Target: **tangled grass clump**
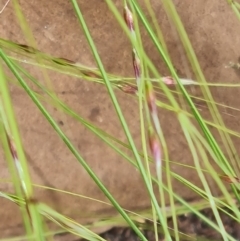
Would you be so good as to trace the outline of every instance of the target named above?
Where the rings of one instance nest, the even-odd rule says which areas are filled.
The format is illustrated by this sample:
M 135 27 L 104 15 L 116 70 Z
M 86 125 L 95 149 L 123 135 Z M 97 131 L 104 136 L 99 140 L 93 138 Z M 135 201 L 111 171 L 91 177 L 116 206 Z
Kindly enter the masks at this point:
M 195 79 L 180 78 L 177 73 L 171 60 L 160 27 L 150 23 L 143 9 L 136 0 L 123 1 L 123 16 L 112 0 L 104 0 L 133 45 L 132 46 L 132 65 L 135 76 L 129 78 L 107 73 L 86 23 L 80 6 L 76 0 L 71 0 L 73 7 L 97 64 L 97 68 L 92 68 L 62 57 L 54 57 L 40 51 L 34 46 L 16 43 L 9 40 L 0 39 L 0 87 L 1 93 L 0 124 L 2 145 L 11 175 L 15 190 L 15 194 L 0 192 L 1 197 L 17 204 L 21 210 L 27 235 L 25 239 L 46 240 L 49 233 L 45 223 L 45 219 L 55 222 L 63 232 L 70 232 L 82 238 L 89 240 L 104 240 L 100 236 L 93 232 L 86 226 L 82 225 L 59 213 L 45 204 L 35 199 L 34 192 L 34 185 L 31 179 L 27 159 L 25 155 L 13 108 L 9 87 L 11 77 L 6 73 L 10 72 L 17 82 L 30 98 L 80 164 L 108 199 L 110 203 L 122 218 L 111 217 L 108 221 L 116 225 L 124 223 L 131 227 L 142 240 L 147 240 L 138 224 L 138 216 L 143 216 L 147 219 L 152 221 L 157 241 L 159 231 L 163 234 L 165 240 L 181 240 L 182 235 L 178 229 L 177 215 L 190 212 L 197 216 L 207 224 L 221 234 L 223 240 L 236 240 L 226 232 L 218 210 L 230 209 L 229 216 L 240 223 L 239 198 L 239 171 L 229 160 L 208 127 L 215 127 L 218 131 L 225 148 L 230 152 L 234 151 L 229 129 L 228 131 L 217 108 L 222 104 L 215 102 L 210 90 L 210 86 L 221 87 L 221 84 L 207 82 L 198 62 L 196 55 L 173 2 L 169 0 L 163 0 L 162 4 L 169 19 L 178 35 L 194 74 Z M 131 163 L 140 173 L 151 202 L 151 210 L 143 214 L 131 213 L 124 209 L 120 205 L 76 148 L 42 103 L 46 95 L 54 104 L 70 116 L 79 120 L 82 124 L 99 137 L 118 154 L 128 161 L 132 158 L 113 144 L 117 143 L 132 151 L 134 159 Z M 107 90 L 118 117 L 128 143 L 124 143 L 85 120 L 56 96 L 37 79 L 23 67 L 22 63 L 30 65 L 35 65 L 40 69 L 48 69 L 85 80 L 104 85 Z M 189 167 L 195 169 L 202 184 L 202 189 L 196 186 L 171 169 L 168 145 L 161 124 L 161 116 L 163 109 L 174 112 L 193 158 L 193 166 Z M 142 150 L 138 150 L 117 98 L 115 89 L 121 89 L 126 95 L 129 94 L 138 99 L 142 146 Z M 141 40 L 140 22 L 145 29 L 162 59 L 171 76 L 162 76 L 145 51 Z M 188 202 L 176 193 L 172 185 L 173 178 L 177 180 L 201 197 L 200 201 Z M 211 114 L 213 121 L 209 121 L 203 118 L 194 100 L 199 99 L 205 102 Z M 206 176 L 210 174 L 223 196 L 214 196 Z M 186 87 L 195 85 L 201 87 L 203 98 L 192 96 Z M 22 26 L 26 24 L 24 17 L 17 1 L 12 1 Z M 199 211 L 205 208 L 210 208 L 214 214 L 216 223 L 209 219 Z M 228 2 L 239 19 L 239 4 L 234 1 Z M 167 217 L 173 217 L 173 229 L 168 227 Z M 30 85 L 28 81 L 45 94 L 40 96 Z M 155 172 L 151 173 L 150 166 L 152 161 L 155 165 Z M 167 102 L 160 101 L 158 95 L 163 95 Z M 217 172 L 213 166 L 213 161 L 222 172 Z M 151 10 L 151 3 L 145 0 L 146 7 Z M 181 105 L 176 95 L 181 96 Z M 154 12 L 150 11 L 150 15 L 154 19 Z M 154 185 L 158 186 L 158 191 L 154 191 Z M 194 241 L 194 236 L 188 238 Z M 29 29 L 25 26 L 26 34 Z M 169 203 L 165 202 L 169 196 Z M 157 27 L 157 31 L 152 30 Z

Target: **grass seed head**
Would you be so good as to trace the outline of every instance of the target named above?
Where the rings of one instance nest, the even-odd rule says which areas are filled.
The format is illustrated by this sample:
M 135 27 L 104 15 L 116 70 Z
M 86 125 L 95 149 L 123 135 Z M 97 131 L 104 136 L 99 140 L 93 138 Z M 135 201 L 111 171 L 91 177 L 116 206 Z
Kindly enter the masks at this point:
M 137 94 L 138 88 L 137 90 L 137 86 L 135 86 L 128 84 L 121 84 L 116 86 L 118 87 L 118 88 L 124 92 L 128 94 Z
M 224 181 L 230 184 L 235 183 L 240 183 L 240 179 L 237 177 L 233 177 L 226 175 L 219 175 L 220 178 Z
M 127 25 L 131 32 L 135 31 L 134 30 L 134 25 L 133 16 L 127 5 L 124 7 L 124 11 L 123 16 L 124 14 L 124 19 Z
M 155 132 L 154 133 L 153 128 L 149 128 L 149 143 L 150 149 L 154 158 L 154 160 L 157 166 L 160 166 L 161 164 L 161 147 L 159 139 Z
M 156 100 L 155 94 L 151 83 L 148 80 L 146 83 L 146 98 L 149 110 L 150 110 L 151 115 L 157 115 L 157 111 Z
M 132 52 L 133 62 L 133 66 L 136 79 L 140 79 L 141 73 L 141 69 L 140 60 L 137 53 L 135 49 L 134 48 Z
M 172 78 L 174 77 L 169 76 L 165 76 L 167 77 L 162 77 L 162 81 L 167 85 L 175 85 L 176 83 L 174 79 Z
M 101 74 L 98 73 L 91 70 L 81 70 L 81 73 L 86 76 L 88 77 L 97 78 L 101 78 Z

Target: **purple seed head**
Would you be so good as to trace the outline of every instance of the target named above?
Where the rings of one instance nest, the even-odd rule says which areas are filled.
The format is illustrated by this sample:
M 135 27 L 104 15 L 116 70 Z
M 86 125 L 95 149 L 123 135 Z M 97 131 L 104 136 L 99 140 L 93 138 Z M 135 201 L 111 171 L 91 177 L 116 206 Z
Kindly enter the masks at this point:
M 128 94 L 137 94 L 138 89 L 136 88 L 138 87 L 128 84 L 125 84 L 117 86 L 124 92 Z
M 157 110 L 156 101 L 155 94 L 151 83 L 150 82 L 146 82 L 146 98 L 148 106 L 149 109 L 151 114 L 154 115 L 152 114 L 157 114 Z
M 124 13 L 123 13 L 125 21 L 127 25 L 131 32 L 135 31 L 134 30 L 133 16 L 131 12 L 127 6 L 127 4 L 124 8 Z
M 161 147 L 158 136 L 155 134 L 152 128 L 150 128 L 149 131 L 149 143 L 150 149 L 154 158 L 155 161 L 157 165 L 161 165 Z
M 162 81 L 167 85 L 175 85 L 176 83 L 174 79 L 172 78 L 174 77 L 169 76 L 165 76 L 167 77 L 162 77 Z
M 141 74 L 141 69 L 140 60 L 137 54 L 135 49 L 134 48 L 132 52 L 133 62 L 133 66 L 136 79 L 139 79 Z

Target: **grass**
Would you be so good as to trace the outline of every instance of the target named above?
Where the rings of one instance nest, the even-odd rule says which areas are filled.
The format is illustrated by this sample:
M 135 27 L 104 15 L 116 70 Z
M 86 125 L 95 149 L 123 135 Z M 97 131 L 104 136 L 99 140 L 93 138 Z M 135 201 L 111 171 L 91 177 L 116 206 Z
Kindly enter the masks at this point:
M 25 240 L 43 240 L 50 239 L 55 232 L 47 230 L 49 222 L 55 223 L 58 229 L 55 233 L 70 232 L 77 236 L 90 240 L 104 240 L 99 235 L 93 232 L 92 228 L 107 225 L 126 225 L 131 227 L 142 240 L 147 240 L 141 229 L 141 221 L 152 220 L 156 238 L 160 231 L 166 240 L 180 240 L 185 237 L 178 229 L 177 215 L 192 212 L 206 223 L 221 234 L 223 240 L 235 240 L 226 231 L 218 211 L 228 208 L 231 212 L 227 215 L 240 222 L 239 201 L 239 164 L 229 161 L 229 156 L 236 151 L 233 144 L 232 135 L 239 138 L 239 133 L 226 127 L 218 108 L 223 107 L 238 111 L 239 109 L 216 102 L 211 94 L 210 87 L 240 87 L 237 85 L 227 84 L 209 83 L 204 76 L 188 35 L 172 1 L 162 1 L 162 5 L 179 38 L 194 74 L 194 80 L 180 78 L 175 70 L 174 65 L 169 55 L 162 31 L 158 25 L 154 11 L 149 1 L 145 0 L 145 4 L 153 21 L 150 22 L 143 9 L 136 0 L 123 1 L 122 9 L 118 9 L 112 1 L 105 0 L 109 10 L 114 16 L 132 45 L 133 63 L 134 77 L 127 77 L 115 75 L 107 72 L 86 22 L 80 5 L 75 0 L 71 1 L 77 19 L 90 48 L 93 57 L 96 63 L 96 68 L 92 68 L 70 60 L 53 56 L 38 50 L 33 35 L 24 15 L 21 10 L 17 0 L 13 4 L 14 10 L 29 45 L 22 45 L 6 39 L 0 39 L 0 46 L 1 130 L 1 138 L 6 161 L 14 188 L 14 193 L 0 192 L 1 197 L 18 205 L 21 211 L 26 232 Z M 88 225 L 83 225 L 60 213 L 35 197 L 35 191 L 36 187 L 91 200 L 91 198 L 67 191 L 39 185 L 33 182 L 30 175 L 28 163 L 24 150 L 14 111 L 10 88 L 13 84 L 22 88 L 36 106 L 71 153 L 88 174 L 108 200 L 110 202 L 95 201 L 111 207 L 118 212 L 118 216 L 111 216 L 98 221 Z M 84 158 L 84 153 L 81 153 L 44 105 L 45 101 L 49 103 L 67 116 L 74 119 L 95 135 L 123 159 L 135 167 L 141 175 L 143 183 L 141 188 L 146 189 L 151 202 L 150 209 L 138 213 L 123 208 L 114 197 Z M 53 90 L 51 80 L 48 76 L 47 70 L 105 86 L 114 109 L 126 137 L 126 141 L 122 141 L 89 121 L 73 110 L 71 106 L 61 100 Z M 179 129 L 188 144 L 188 148 L 192 155 L 193 165 L 185 165 L 171 160 L 168 143 L 162 129 L 161 116 L 162 111 L 173 112 L 179 123 Z M 117 97 L 118 89 L 137 100 L 139 109 L 141 148 L 136 144 Z M 140 28 L 145 30 L 169 73 L 172 77 L 163 77 L 145 51 Z M 195 202 L 190 202 L 177 194 L 173 185 L 173 179 L 177 181 L 200 197 Z M 195 171 L 199 178 L 202 188 L 197 186 L 177 173 L 172 168 L 173 164 L 179 167 Z M 205 102 L 211 116 L 212 121 L 205 119 L 201 114 L 198 107 L 195 103 L 196 99 Z M 46 85 L 31 73 L 25 66 L 36 68 L 43 72 Z M 195 97 L 189 92 L 188 85 L 197 85 L 201 89 L 202 97 Z M 199 212 L 205 208 L 211 208 L 217 222 L 212 221 Z M 217 197 L 210 187 L 208 179 L 209 175 L 222 194 Z M 239 19 L 239 4 L 233 0 L 228 2 Z M 173 217 L 173 229 L 168 228 L 167 217 Z M 215 138 L 209 127 L 214 127 L 219 135 L 219 139 Z M 220 171 L 216 171 L 212 164 L 216 165 Z M 20 240 L 24 237 L 16 237 L 14 240 Z M 219 144 L 220 140 L 223 144 L 223 149 Z M 194 236 L 188 238 L 194 241 Z M 226 187 L 231 185 L 231 190 Z M 7 238 L 0 240 L 12 240 Z

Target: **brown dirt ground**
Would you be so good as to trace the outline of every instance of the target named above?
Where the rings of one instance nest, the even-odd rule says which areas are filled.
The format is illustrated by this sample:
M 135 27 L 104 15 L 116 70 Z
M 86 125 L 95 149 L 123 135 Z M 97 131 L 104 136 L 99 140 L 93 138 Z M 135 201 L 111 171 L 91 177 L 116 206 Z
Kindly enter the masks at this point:
M 57 188 L 102 200 L 107 201 L 105 197 L 89 177 L 85 171 L 67 149 L 21 88 L 13 86 L 11 90 L 13 102 L 29 163 L 32 178 L 35 183 Z M 234 71 L 223 67 L 230 61 L 237 61 L 240 51 L 239 22 L 226 1 L 213 0 L 204 2 L 199 0 L 175 0 L 175 4 L 184 24 L 206 78 L 209 82 L 228 83 L 239 83 L 239 76 Z M 76 121 L 64 115 L 46 103 L 46 107 L 59 123 L 64 123 L 62 128 L 101 180 L 123 207 L 131 210 L 147 208 L 150 204 L 149 199 L 143 186 L 139 173 L 130 165 Z M 96 66 L 85 38 L 79 25 L 70 1 L 58 0 L 30 0 L 19 1 L 23 11 L 37 44 L 38 49 L 57 57 L 62 57 L 91 66 Z M 121 140 L 126 139 L 105 88 L 96 84 L 86 82 L 73 77 L 68 77 L 52 71 L 46 71 L 54 86 L 54 89 L 59 97 L 73 108 L 80 115 Z M 131 60 L 131 46 L 104 1 L 96 0 L 80 0 L 79 4 L 95 42 L 105 67 L 107 71 L 118 75 L 129 76 L 133 75 Z M 82 199 L 36 188 L 35 193 L 38 199 L 47 203 L 52 207 L 78 221 L 86 220 L 86 216 L 96 218 L 101 214 L 108 214 L 113 212 L 112 208 L 86 199 Z M 175 114 L 165 110 L 161 110 L 160 118 L 168 146 L 170 158 L 176 162 L 188 165 L 193 165 L 192 158 Z M 152 5 L 164 34 L 173 61 L 180 75 L 184 77 L 193 78 L 191 71 L 185 65 L 184 56 L 179 49 L 180 43 L 170 26 L 167 18 L 159 1 L 152 1 Z M 21 29 L 14 13 L 12 1 L 0 16 L 0 37 L 23 44 L 29 44 Z M 21 219 L 17 209 L 13 204 L 1 199 L 0 204 L 5 209 L 0 209 L 0 232 L 3 237 L 16 235 L 22 233 Z M 117 90 L 117 96 L 136 144 L 140 145 L 138 107 L 137 100 Z M 212 88 L 211 92 L 217 102 L 236 108 L 240 105 L 240 88 Z M 167 75 L 168 73 L 159 55 L 143 30 L 143 42 L 147 53 L 162 74 Z M 239 115 L 238 111 L 225 108 L 219 108 L 223 119 L 229 129 L 239 132 Z M 201 186 L 200 180 L 194 171 L 172 163 L 172 169 L 196 185 Z M 197 194 L 185 187 L 176 180 L 172 180 L 174 190 L 184 198 L 190 200 L 198 198 Z M 9 179 L 9 174 L 4 159 L 0 159 L 0 178 Z M 24 65 L 33 75 L 44 82 L 44 74 L 36 68 Z M 12 186 L 5 182 L 1 182 L 0 189 L 12 193 Z M 201 113 L 205 118 L 210 119 L 206 106 L 200 102 Z M 239 138 L 231 136 L 235 147 L 239 146 Z M 192 88 L 193 94 L 197 96 L 201 96 L 199 88 Z M 122 13 L 122 1 L 115 0 L 116 5 Z M 211 127 L 214 135 L 218 137 L 217 131 Z M 239 147 L 234 156 L 239 156 Z M 213 183 L 214 194 L 218 193 Z M 0 7 L 5 3 L 1 0 Z M 234 159 L 228 155 L 230 161 Z

